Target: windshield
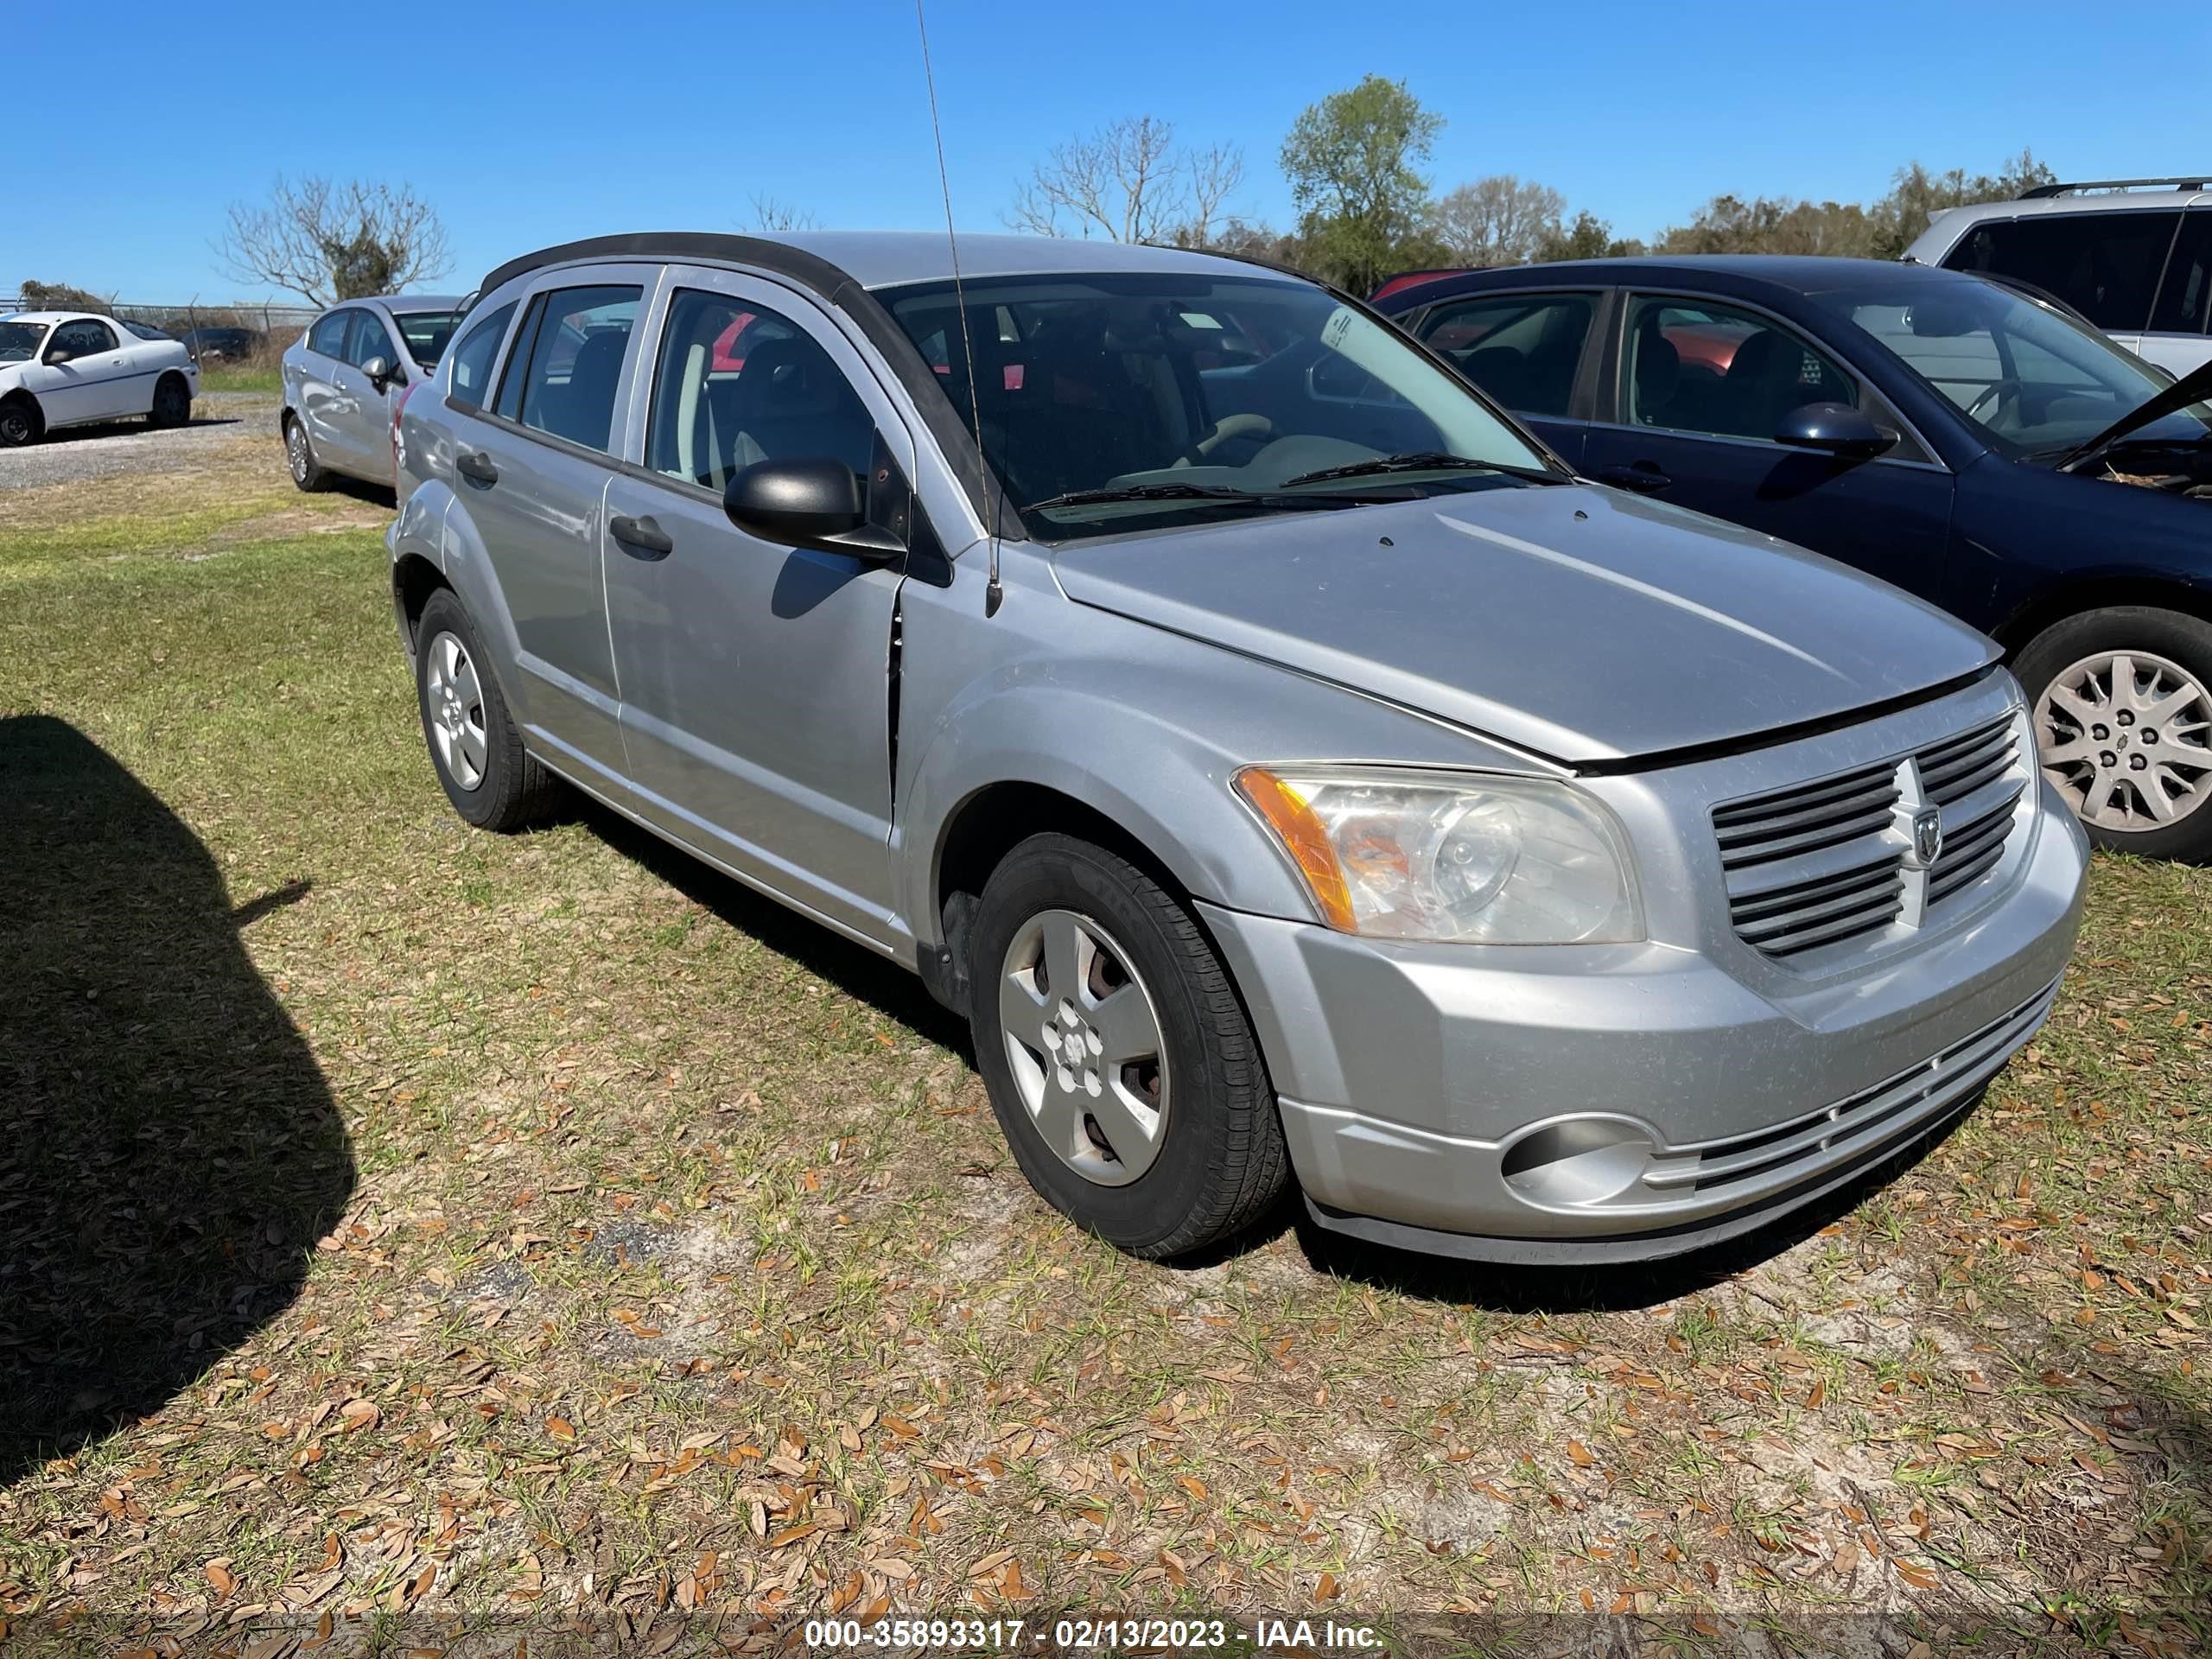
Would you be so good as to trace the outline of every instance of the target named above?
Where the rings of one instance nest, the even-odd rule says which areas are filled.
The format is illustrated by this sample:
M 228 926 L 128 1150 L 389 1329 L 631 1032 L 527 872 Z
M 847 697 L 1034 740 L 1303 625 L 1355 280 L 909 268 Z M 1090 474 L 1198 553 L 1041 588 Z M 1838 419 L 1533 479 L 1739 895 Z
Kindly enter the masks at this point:
M 0 363 L 28 361 L 36 354 L 39 344 L 46 331 L 46 324 L 5 321 L 0 322 Z
M 456 310 L 394 313 L 410 354 L 425 369 L 435 366 L 463 314 Z
M 2017 457 L 2054 458 L 2099 433 L 2171 384 L 2139 359 L 2063 315 L 2002 286 L 1979 280 L 1938 283 L 1923 279 L 1815 296 L 1821 303 L 1870 333 L 1977 425 L 1999 451 Z M 2123 442 L 2198 442 L 2212 433 L 2212 410 L 2199 404 L 2146 425 Z
M 1399 335 L 1307 283 L 1274 277 L 1170 273 L 1100 274 L 989 280 L 965 284 L 965 327 L 950 283 L 897 289 L 883 296 L 973 432 L 979 404 L 982 447 L 1033 536 L 1046 540 L 1122 533 L 1208 520 L 1229 512 L 1271 512 L 1525 483 L 1504 467 L 1562 479 L 1518 430 Z M 1063 501 L 1091 492 L 1115 492 L 1122 499 Z M 976 363 L 972 404 L 966 365 L 969 348 Z M 1403 456 L 1387 472 L 1357 465 Z

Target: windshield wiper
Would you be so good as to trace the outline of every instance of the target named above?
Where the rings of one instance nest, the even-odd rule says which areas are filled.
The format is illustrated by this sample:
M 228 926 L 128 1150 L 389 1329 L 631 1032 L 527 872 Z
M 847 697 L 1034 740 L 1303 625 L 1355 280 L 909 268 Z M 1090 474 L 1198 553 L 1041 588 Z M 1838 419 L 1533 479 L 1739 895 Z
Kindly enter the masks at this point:
M 2134 431 L 2202 399 L 2212 391 L 2212 363 L 2207 363 L 2186 374 L 2087 441 L 2068 450 L 2050 464 L 2056 472 L 2073 472 Z
M 1459 470 L 1483 470 L 1547 484 L 1562 484 L 1569 481 L 1565 475 L 1548 469 L 1522 467 L 1516 464 L 1474 459 L 1441 452 L 1411 452 L 1377 457 L 1310 472 L 1285 480 L 1283 488 L 1335 480 L 1402 472 Z
M 1257 505 L 1269 508 L 1370 505 L 1386 498 L 1343 493 L 1301 493 L 1293 495 L 1246 490 L 1232 486 L 1179 483 L 1159 483 L 1074 491 L 1026 505 L 1021 510 L 1026 512 L 1054 508 L 1120 503 L 1154 501 L 1186 501 L 1238 505 Z

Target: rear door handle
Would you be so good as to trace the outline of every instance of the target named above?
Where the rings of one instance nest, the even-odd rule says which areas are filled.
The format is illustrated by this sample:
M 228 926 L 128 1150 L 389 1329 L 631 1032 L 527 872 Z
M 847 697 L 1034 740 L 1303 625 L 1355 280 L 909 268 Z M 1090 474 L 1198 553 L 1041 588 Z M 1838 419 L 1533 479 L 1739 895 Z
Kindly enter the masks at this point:
M 1597 474 L 1601 482 L 1643 493 L 1656 493 L 1671 486 L 1673 480 L 1654 463 L 1639 462 L 1630 466 L 1608 468 Z
M 488 486 L 496 483 L 500 474 L 487 454 L 481 452 L 463 452 L 455 459 L 456 470 L 465 478 L 477 485 Z
M 613 537 L 627 550 L 642 556 L 658 558 L 665 556 L 673 550 L 673 539 L 658 526 L 655 519 L 650 516 L 639 518 L 617 515 L 609 521 L 609 531 Z

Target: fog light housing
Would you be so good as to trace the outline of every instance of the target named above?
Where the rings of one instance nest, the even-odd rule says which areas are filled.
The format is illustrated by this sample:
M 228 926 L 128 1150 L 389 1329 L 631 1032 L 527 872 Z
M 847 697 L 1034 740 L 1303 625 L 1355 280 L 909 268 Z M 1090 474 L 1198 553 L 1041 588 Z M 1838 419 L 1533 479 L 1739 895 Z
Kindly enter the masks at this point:
M 1656 1153 L 1649 1132 L 1631 1121 L 1613 1118 L 1580 1117 L 1548 1124 L 1523 1136 L 1507 1147 L 1500 1167 L 1507 1187 L 1519 1198 L 1541 1207 L 1587 1206 L 1604 1203 L 1636 1186 Z

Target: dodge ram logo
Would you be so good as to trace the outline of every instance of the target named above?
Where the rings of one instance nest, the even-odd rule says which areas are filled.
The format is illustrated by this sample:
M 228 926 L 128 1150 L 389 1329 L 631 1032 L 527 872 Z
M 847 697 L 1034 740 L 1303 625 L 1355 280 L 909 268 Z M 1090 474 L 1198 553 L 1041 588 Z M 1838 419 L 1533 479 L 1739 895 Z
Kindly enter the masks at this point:
M 1923 808 L 1914 815 L 1911 824 L 1912 849 L 1917 866 L 1923 868 L 1931 868 L 1940 856 L 1943 840 L 1943 832 L 1940 812 L 1936 808 Z

